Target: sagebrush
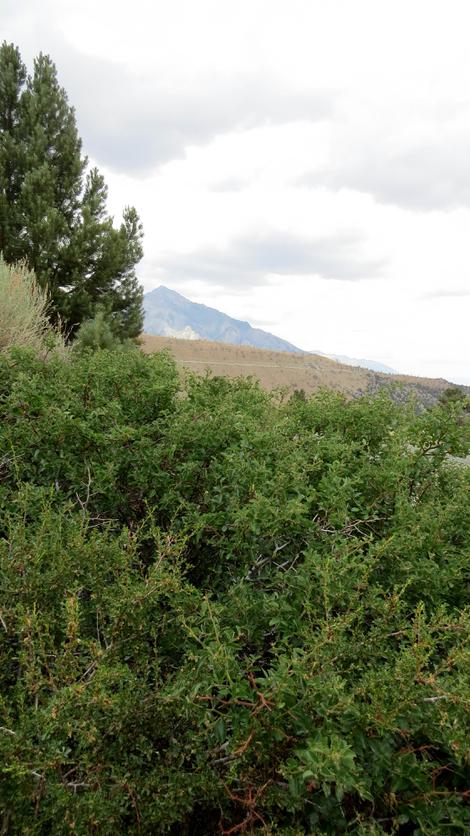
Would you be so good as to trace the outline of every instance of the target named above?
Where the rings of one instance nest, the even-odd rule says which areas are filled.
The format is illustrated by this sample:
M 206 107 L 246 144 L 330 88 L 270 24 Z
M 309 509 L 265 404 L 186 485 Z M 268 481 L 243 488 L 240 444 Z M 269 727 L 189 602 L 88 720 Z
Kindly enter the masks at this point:
M 49 319 L 49 304 L 47 293 L 39 285 L 33 272 L 28 269 L 25 263 L 7 264 L 0 254 L 0 351 L 6 351 L 15 346 L 31 348 L 38 352 L 42 352 L 53 347 L 64 347 L 64 342 L 63 338 L 57 329 L 52 328 Z

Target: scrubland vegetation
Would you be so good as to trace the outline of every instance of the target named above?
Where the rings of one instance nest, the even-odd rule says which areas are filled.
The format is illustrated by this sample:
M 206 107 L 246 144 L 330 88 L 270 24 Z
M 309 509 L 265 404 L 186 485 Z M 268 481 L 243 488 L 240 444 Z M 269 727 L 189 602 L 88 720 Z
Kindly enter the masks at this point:
M 46 291 L 40 288 L 33 273 L 23 264 L 7 265 L 0 253 L 0 352 L 5 351 L 14 346 L 29 347 L 39 353 L 43 353 L 52 348 L 64 347 L 63 338 L 58 330 L 52 328 L 48 317 L 49 309 L 49 303 Z
M 469 827 L 470 588 L 469 469 L 449 465 L 447 454 L 465 454 L 467 427 L 459 400 L 415 416 L 414 408 L 396 405 L 384 396 L 349 401 L 325 391 L 307 400 L 269 395 L 252 382 L 191 376 L 182 382 L 171 358 L 164 353 L 147 357 L 138 352 L 85 352 L 39 359 L 30 351 L 16 349 L 0 355 L 0 608 L 0 804 L 3 833 L 279 833 L 465 833 Z

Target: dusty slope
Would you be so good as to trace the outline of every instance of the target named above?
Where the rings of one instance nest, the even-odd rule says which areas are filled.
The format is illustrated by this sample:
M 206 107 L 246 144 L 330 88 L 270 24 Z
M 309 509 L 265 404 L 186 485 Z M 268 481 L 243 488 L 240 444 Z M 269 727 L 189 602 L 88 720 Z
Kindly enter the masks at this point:
M 442 391 L 450 385 L 446 380 L 422 378 L 400 375 L 387 375 L 369 371 L 359 367 L 351 367 L 318 355 L 310 354 L 297 355 L 290 353 L 278 352 L 201 340 L 184 340 L 175 338 L 144 335 L 142 339 L 142 348 L 147 354 L 168 348 L 181 366 L 200 372 L 210 369 L 214 374 L 231 377 L 251 376 L 259 380 L 266 389 L 285 387 L 289 392 L 301 388 L 308 394 L 323 386 L 341 392 L 349 397 L 362 393 L 376 391 L 394 381 L 402 383 L 404 394 L 411 389 L 417 390 L 421 401 L 431 403 L 437 399 Z

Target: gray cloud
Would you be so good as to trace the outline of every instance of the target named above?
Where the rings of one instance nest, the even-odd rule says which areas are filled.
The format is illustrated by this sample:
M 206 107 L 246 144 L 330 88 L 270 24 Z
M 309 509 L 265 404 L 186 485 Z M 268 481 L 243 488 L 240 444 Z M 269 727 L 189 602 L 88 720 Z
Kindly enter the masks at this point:
M 65 40 L 63 32 L 57 24 L 54 4 L 47 0 L 39 8 L 34 0 L 1 0 L 6 38 L 16 40 L 13 33 L 22 32 L 21 53 L 30 70 L 37 43 L 56 63 L 60 83 L 65 87 L 71 104 L 75 107 L 78 124 L 86 152 L 99 163 L 120 172 L 142 176 L 162 163 L 184 157 L 187 146 L 207 143 L 218 134 L 264 125 L 277 124 L 298 120 L 316 121 L 331 117 L 334 105 L 332 94 L 299 91 L 277 76 L 257 70 L 244 71 L 242 59 L 238 71 L 228 74 L 221 73 L 215 65 L 212 71 L 189 71 L 177 63 L 168 63 L 145 74 L 134 72 L 128 54 L 119 63 L 82 53 Z M 23 21 L 29 16 L 34 38 Z
M 362 251 L 363 240 L 354 233 L 344 232 L 330 237 L 307 239 L 284 233 L 271 233 L 260 235 L 247 235 L 236 238 L 224 249 L 210 248 L 186 254 L 167 254 L 159 260 L 159 267 L 172 282 L 186 282 L 190 280 L 201 280 L 233 291 L 251 286 L 266 284 L 269 280 L 270 275 L 315 275 L 329 280 L 354 281 L 383 277 L 386 263 L 382 260 L 367 258 Z
M 331 96 L 301 93 L 258 73 L 254 75 L 240 73 L 232 77 L 215 74 L 184 79 L 176 75 L 154 78 L 135 75 L 127 67 L 74 53 L 59 42 L 52 56 L 58 67 L 60 79 L 76 109 L 79 127 L 87 152 L 100 163 L 116 170 L 141 175 L 167 161 L 183 157 L 187 146 L 207 143 L 217 134 L 269 124 L 279 124 L 300 119 L 315 121 L 329 117 L 332 112 Z
M 398 151 L 387 150 L 385 142 L 380 148 L 366 149 L 349 159 L 346 151 L 344 159 L 321 171 L 307 173 L 296 181 L 300 186 L 324 186 L 334 189 L 347 188 L 372 195 L 378 202 L 416 211 L 449 210 L 470 204 L 470 156 L 468 152 L 470 137 L 458 137 L 440 136 L 436 140 Z

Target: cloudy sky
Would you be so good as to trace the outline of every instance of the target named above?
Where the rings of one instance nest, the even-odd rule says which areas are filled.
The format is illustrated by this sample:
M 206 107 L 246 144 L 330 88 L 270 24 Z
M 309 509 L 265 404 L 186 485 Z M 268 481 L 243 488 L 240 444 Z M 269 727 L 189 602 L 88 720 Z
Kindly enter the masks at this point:
M 145 227 L 145 256 L 139 270 L 146 291 L 162 284 L 289 340 L 302 348 L 378 360 L 400 371 L 470 383 L 470 51 L 468 45 L 470 4 L 463 0 L 220 0 L 0 0 L 1 37 L 18 45 L 28 67 L 39 50 L 51 55 L 75 111 L 86 154 L 104 172 L 109 188 L 109 206 L 117 221 L 125 204 L 136 206 Z

